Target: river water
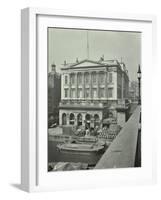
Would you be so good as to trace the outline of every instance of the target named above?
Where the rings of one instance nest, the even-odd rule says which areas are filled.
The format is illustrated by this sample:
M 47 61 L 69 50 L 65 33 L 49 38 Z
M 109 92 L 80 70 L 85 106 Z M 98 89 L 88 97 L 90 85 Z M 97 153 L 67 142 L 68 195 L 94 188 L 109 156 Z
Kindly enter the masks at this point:
M 99 153 L 95 154 L 87 155 L 75 154 L 67 153 L 63 153 L 58 150 L 57 145 L 61 143 L 59 142 L 51 140 L 53 141 L 50 141 L 49 139 L 48 144 L 48 162 L 75 162 L 88 163 L 88 165 L 94 166 L 99 160 L 103 154 L 105 150 Z

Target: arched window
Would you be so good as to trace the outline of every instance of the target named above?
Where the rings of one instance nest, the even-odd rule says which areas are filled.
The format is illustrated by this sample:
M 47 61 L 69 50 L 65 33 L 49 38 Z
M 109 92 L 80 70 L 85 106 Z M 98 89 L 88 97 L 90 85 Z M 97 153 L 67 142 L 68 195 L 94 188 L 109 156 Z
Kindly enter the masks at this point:
M 86 120 L 90 120 L 90 114 L 86 114 Z
M 94 116 L 94 126 L 99 126 L 100 122 L 99 116 L 100 115 L 96 114 Z
M 65 113 L 63 113 L 62 116 L 62 125 L 66 125 L 67 123 L 67 118 Z
M 91 120 L 90 122 L 91 118 L 90 114 L 86 114 L 85 118 L 86 120 L 86 129 L 90 128 L 90 124 Z
M 71 113 L 70 116 L 70 124 L 73 125 L 74 125 L 75 117 L 73 113 Z

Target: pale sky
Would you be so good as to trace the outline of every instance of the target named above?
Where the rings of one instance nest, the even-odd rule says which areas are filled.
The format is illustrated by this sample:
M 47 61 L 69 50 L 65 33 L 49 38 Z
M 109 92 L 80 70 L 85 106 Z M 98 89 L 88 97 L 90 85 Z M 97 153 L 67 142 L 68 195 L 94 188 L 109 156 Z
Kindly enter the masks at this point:
M 137 75 L 138 65 L 141 64 L 141 33 L 131 32 L 104 31 L 88 30 L 89 52 L 89 59 L 91 60 L 98 61 L 103 54 L 105 60 L 117 59 L 118 61 L 122 60 L 125 64 L 129 74 L 130 81 L 137 80 Z M 48 56 L 49 70 L 50 72 L 50 67 L 53 62 L 56 64 L 56 68 L 57 72 L 60 72 L 60 68 L 63 67 L 64 59 L 68 63 L 74 63 L 77 57 L 79 61 L 87 58 L 87 30 L 72 29 L 68 29 L 48 28 L 48 43 L 49 41 L 48 48 Z

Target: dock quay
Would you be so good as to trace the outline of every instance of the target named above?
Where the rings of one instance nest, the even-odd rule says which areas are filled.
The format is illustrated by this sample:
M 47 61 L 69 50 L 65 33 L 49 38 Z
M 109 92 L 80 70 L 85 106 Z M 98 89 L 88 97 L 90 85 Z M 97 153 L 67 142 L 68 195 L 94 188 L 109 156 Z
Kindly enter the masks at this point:
M 95 169 L 119 168 L 129 167 L 133 167 L 138 166 L 136 167 L 141 167 L 141 150 L 140 152 L 141 147 L 140 124 L 141 108 L 142 107 L 138 106 L 137 107 L 132 115 L 129 119 L 125 124 L 125 125 L 122 129 L 119 134 L 112 143 L 101 158 L 97 164 L 96 163 Z

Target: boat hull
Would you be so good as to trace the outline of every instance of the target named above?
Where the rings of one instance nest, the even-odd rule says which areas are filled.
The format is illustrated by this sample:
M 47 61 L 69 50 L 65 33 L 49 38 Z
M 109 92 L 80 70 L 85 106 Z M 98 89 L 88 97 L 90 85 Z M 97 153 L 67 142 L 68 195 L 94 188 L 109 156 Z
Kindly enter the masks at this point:
M 76 162 L 86 163 L 89 165 L 94 166 L 98 161 L 101 157 L 106 149 L 106 147 L 99 151 L 91 152 L 79 152 L 67 151 L 58 149 L 58 145 L 64 144 L 64 139 L 67 139 L 66 142 L 68 141 L 69 142 L 68 138 L 63 138 L 62 140 L 62 137 L 58 138 L 52 136 L 52 137 L 49 138 L 48 145 L 48 162 L 71 162 L 78 163 Z
M 73 158 L 78 162 L 83 162 L 87 163 L 91 165 L 95 165 L 97 163 L 101 156 L 104 150 L 104 146 L 98 146 L 78 144 L 63 144 L 61 145 L 57 145 L 57 147 L 61 155 L 65 155 Z

